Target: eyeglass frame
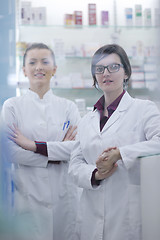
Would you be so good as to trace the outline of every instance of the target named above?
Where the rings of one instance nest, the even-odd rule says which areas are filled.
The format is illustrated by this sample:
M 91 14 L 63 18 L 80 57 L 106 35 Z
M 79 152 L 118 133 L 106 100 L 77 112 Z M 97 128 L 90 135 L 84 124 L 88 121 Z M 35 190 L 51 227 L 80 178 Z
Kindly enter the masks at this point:
M 94 67 L 98 67 L 96 66 L 101 67 L 103 67 L 103 72 L 99 73 L 96 73 L 96 70 L 95 73 L 96 74 L 103 74 L 106 68 L 107 68 L 107 69 L 109 73 L 114 73 L 119 71 L 121 66 L 123 69 L 124 67 L 124 65 L 119 63 L 113 63 L 106 66 L 102 65 L 94 65 Z M 114 71 L 115 72 L 110 72 L 109 67 L 110 66 L 112 65 L 118 65 L 119 66 L 118 70 Z

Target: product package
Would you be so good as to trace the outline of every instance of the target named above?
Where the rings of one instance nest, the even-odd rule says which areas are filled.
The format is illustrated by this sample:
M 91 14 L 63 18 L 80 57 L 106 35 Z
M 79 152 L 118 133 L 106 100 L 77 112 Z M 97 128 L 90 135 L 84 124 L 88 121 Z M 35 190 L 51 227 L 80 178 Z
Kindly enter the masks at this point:
M 152 24 L 151 10 L 151 8 L 148 8 L 144 9 L 144 25 L 147 26 L 151 26 Z
M 30 24 L 37 25 L 46 25 L 46 7 L 32 7 L 31 10 L 31 15 Z
M 135 6 L 135 25 L 138 26 L 142 26 L 142 6 L 143 5 L 137 4 Z
M 88 24 L 91 25 L 96 25 L 96 4 L 88 4 Z
M 101 11 L 101 25 L 104 26 L 108 26 L 109 24 L 109 12 L 107 11 Z
M 133 9 L 131 8 L 125 8 L 125 21 L 127 26 L 132 26 L 133 24 Z
M 30 24 L 31 12 L 31 2 L 29 1 L 22 1 L 21 3 L 21 7 L 20 22 L 21 24 L 26 25 Z
M 65 14 L 64 21 L 64 25 L 67 26 L 73 26 L 74 24 L 74 18 L 73 14 Z
M 156 8 L 155 11 L 154 15 L 155 13 L 155 26 L 160 26 L 160 9 L 158 8 Z
M 80 25 L 81 26 L 83 22 L 82 19 L 82 11 L 74 11 L 74 24 L 76 25 Z

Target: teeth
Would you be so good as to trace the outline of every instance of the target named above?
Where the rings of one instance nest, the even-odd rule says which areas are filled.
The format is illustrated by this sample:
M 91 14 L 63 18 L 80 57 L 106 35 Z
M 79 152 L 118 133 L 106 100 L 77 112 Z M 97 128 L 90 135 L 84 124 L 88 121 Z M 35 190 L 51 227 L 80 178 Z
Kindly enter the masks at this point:
M 44 76 L 44 74 L 36 74 L 36 76 Z
M 107 80 L 103 81 L 103 83 L 109 82 L 113 82 L 110 80 Z

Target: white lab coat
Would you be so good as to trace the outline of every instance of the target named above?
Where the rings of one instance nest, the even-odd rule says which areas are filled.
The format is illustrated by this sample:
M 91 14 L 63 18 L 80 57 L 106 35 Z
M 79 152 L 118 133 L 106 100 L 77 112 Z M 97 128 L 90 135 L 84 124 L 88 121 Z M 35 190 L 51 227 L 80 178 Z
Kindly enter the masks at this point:
M 8 142 L 11 152 L 11 160 L 14 164 L 15 168 L 14 176 L 15 192 L 15 210 L 20 220 L 25 221 L 24 231 L 28 236 L 27 240 L 75 240 L 73 233 L 75 229 L 75 222 L 77 206 L 77 187 L 72 183 L 68 174 L 68 162 L 70 159 L 70 155 L 74 142 L 75 141 L 62 141 L 68 129 L 67 125 L 70 120 L 70 125 L 74 126 L 78 124 L 80 117 L 77 107 L 72 101 L 55 96 L 50 89 L 41 100 L 36 93 L 30 90 L 28 90 L 26 94 L 20 97 L 14 97 L 9 99 L 4 103 L 2 111 L 2 117 L 6 124 L 13 125 L 13 122 L 25 136 L 32 140 L 43 141 L 47 141 L 48 157 L 29 151 L 23 149 L 11 141 Z M 61 164 L 48 164 L 48 160 L 61 161 Z M 67 123 L 64 128 L 64 123 Z
M 82 196 L 80 202 L 78 223 L 76 230 L 80 240 L 141 240 L 140 187 L 140 160 L 139 156 L 160 153 L 160 113 L 153 101 L 134 99 L 126 92 L 121 100 L 118 107 L 109 119 L 100 133 L 100 116 L 98 111 L 96 110 L 87 114 L 81 121 L 78 132 L 79 142 L 76 143 L 73 151 L 71 157 L 69 172 L 78 186 L 83 188 Z M 92 187 L 91 182 L 92 171 L 96 168 L 95 163 L 99 155 L 106 149 L 114 146 L 118 147 L 123 159 L 118 161 L 118 167 L 115 173 L 110 177 L 100 182 L 100 186 Z

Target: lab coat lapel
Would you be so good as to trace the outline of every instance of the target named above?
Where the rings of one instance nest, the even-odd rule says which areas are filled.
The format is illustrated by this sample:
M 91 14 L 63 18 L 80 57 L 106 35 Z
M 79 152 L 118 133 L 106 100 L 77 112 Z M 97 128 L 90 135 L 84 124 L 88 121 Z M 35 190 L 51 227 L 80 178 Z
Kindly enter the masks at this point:
M 93 130 L 95 130 L 97 134 L 100 134 L 100 116 L 98 111 L 97 110 L 93 110 L 95 111 L 91 112 L 91 121 L 90 122 L 93 128 Z
M 108 120 L 103 129 L 102 128 L 102 132 L 106 130 L 112 126 L 119 118 L 120 120 L 120 113 L 121 115 L 120 111 L 117 110 L 115 111 L 114 112 Z
M 117 108 L 108 120 L 103 129 L 102 128 L 102 132 L 106 131 L 107 130 L 114 124 L 114 132 L 116 131 L 118 127 L 121 120 L 121 117 L 126 111 L 130 106 L 133 100 L 133 98 L 126 92 L 122 98 Z M 114 123 L 118 123 L 116 124 Z
M 107 122 L 102 130 L 102 132 L 106 131 L 107 130 L 114 124 L 119 122 L 120 123 L 121 117 L 130 106 L 133 101 L 133 98 L 126 92 L 122 98 L 117 108 Z M 90 123 L 97 134 L 100 134 L 100 116 L 98 111 L 96 110 L 92 112 L 91 113 L 91 121 Z M 115 132 L 119 125 L 119 124 L 117 124 L 117 128 L 116 126 L 114 130 Z

